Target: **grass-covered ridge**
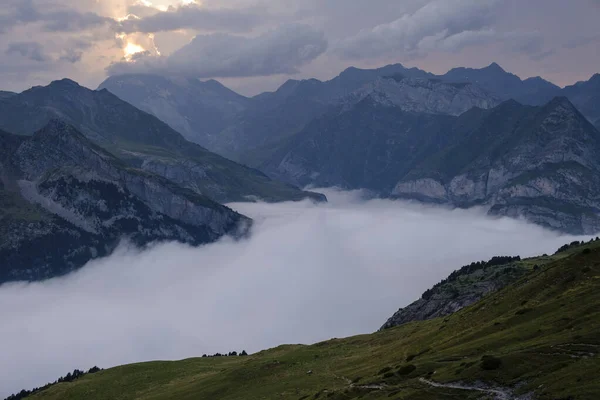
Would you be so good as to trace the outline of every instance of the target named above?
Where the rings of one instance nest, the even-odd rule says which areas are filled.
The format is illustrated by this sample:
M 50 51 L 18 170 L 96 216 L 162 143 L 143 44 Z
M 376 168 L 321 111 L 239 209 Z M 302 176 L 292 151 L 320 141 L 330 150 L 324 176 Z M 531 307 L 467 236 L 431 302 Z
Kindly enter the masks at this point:
M 176 362 L 153 362 L 123 366 L 99 372 L 68 383 L 61 383 L 31 397 L 35 399 L 257 399 L 469 399 L 490 398 L 492 387 L 501 388 L 512 397 L 530 392 L 538 399 L 600 399 L 600 279 L 600 240 L 569 248 L 555 255 L 521 260 L 530 270 L 515 283 L 450 316 L 426 321 L 411 323 L 372 334 L 328 341 L 310 346 L 288 345 L 244 357 L 194 358 Z

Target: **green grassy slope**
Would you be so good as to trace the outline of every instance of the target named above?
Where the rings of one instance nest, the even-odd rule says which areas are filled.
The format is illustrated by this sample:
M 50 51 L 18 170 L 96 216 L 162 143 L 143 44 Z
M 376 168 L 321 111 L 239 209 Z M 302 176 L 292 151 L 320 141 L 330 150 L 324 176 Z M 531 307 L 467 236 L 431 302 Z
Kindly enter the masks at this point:
M 539 399 L 600 399 L 600 279 L 600 242 L 594 242 L 551 256 L 522 261 L 532 270 L 515 283 L 448 317 L 413 323 L 368 335 L 332 340 L 310 346 L 283 346 L 245 357 L 200 358 L 174 362 L 154 362 L 124 366 L 89 375 L 71 383 L 59 384 L 32 397 L 36 399 L 281 399 L 470 399 L 491 398 L 485 392 L 433 386 L 422 379 L 444 384 L 451 382 L 469 385 L 476 381 L 499 387 L 510 388 L 517 394 L 532 393 Z

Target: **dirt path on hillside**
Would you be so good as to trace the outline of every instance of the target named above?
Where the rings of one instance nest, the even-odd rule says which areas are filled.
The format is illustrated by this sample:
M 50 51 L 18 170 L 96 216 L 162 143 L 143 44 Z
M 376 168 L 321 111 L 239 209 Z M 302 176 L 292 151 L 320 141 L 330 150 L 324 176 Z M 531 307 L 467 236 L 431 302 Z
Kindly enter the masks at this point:
M 498 388 L 488 387 L 482 384 L 476 385 L 467 385 L 458 383 L 446 384 L 439 383 L 422 378 L 420 378 L 419 381 L 435 388 L 443 388 L 460 390 L 475 391 L 494 396 L 494 400 L 531 400 L 531 395 L 517 396 L 513 394 L 512 390 L 504 388 Z

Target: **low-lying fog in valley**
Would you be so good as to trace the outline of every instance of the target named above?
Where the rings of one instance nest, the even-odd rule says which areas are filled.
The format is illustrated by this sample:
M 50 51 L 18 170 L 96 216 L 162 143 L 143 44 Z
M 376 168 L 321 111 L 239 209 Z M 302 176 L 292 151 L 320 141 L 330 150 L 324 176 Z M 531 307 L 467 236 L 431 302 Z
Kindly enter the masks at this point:
M 0 287 L 0 344 L 0 397 L 53 380 L 76 368 L 87 369 L 95 365 L 105 368 L 125 363 L 150 360 L 187 358 L 208 353 L 248 350 L 252 352 L 286 343 L 307 343 L 375 331 L 399 308 L 417 299 L 422 292 L 464 264 L 498 255 L 528 256 L 553 252 L 563 243 L 582 238 L 562 237 L 521 221 L 488 218 L 483 210 L 447 210 L 384 200 L 362 200 L 360 194 L 328 190 L 329 204 L 316 205 L 309 202 L 277 204 L 235 204 L 231 207 L 255 219 L 252 237 L 238 242 L 228 239 L 200 248 L 191 248 L 173 243 L 157 245 L 142 252 L 123 246 L 111 257 L 93 262 L 81 270 L 64 278 L 33 284 L 16 283 Z

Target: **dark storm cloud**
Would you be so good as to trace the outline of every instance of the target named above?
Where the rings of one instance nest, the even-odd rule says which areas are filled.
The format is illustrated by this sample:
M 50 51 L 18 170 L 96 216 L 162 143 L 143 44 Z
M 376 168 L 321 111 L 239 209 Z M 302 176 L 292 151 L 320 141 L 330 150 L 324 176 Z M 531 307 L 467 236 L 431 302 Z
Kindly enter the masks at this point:
M 114 25 L 114 19 L 103 17 L 91 12 L 82 13 L 72 10 L 62 10 L 47 14 L 42 20 L 44 24 L 44 30 L 52 32 L 78 32 L 101 26 Z
M 50 57 L 45 54 L 43 48 L 39 43 L 33 42 L 16 42 L 10 44 L 8 48 L 5 52 L 6 55 L 19 55 L 28 59 L 38 62 L 45 62 L 50 60 Z
M 74 64 L 82 60 L 83 53 L 84 52 L 73 49 L 67 49 L 64 54 L 60 56 L 59 60 Z
M 218 77 L 236 77 L 267 76 L 277 74 L 291 74 L 296 72 L 299 68 L 315 59 L 327 50 L 327 41 L 323 33 L 308 26 L 294 24 L 280 27 L 256 37 L 248 37 L 223 34 L 198 35 L 188 44 L 168 57 L 159 57 L 145 56 L 139 57 L 133 62 L 124 62 L 112 65 L 109 69 L 109 74 L 114 75 L 129 73 L 159 73 L 167 75 L 182 75 L 201 78 Z
M 453 51 L 468 45 L 484 43 L 494 41 L 502 35 L 491 28 L 494 21 L 494 11 L 500 2 L 496 0 L 456 0 L 452 1 L 442 0 L 436 0 L 428 3 L 411 14 L 405 14 L 393 21 L 362 30 L 356 34 L 340 41 L 336 48 L 337 53 L 347 59 L 361 59 L 385 56 L 393 53 L 410 56 L 418 55 L 424 51 L 440 49 Z
M 4 7 L 4 11 L 0 16 L 0 32 L 5 32 L 14 27 L 34 23 L 42 23 L 43 30 L 51 32 L 75 32 L 106 25 L 114 24 L 114 20 L 110 18 L 104 17 L 92 12 L 80 12 L 62 5 L 53 3 L 45 3 L 41 5 L 37 2 L 33 0 L 5 0 L 9 2 Z
M 349 66 L 368 68 L 399 62 L 441 74 L 455 66 L 481 67 L 496 61 L 521 77 L 540 75 L 563 86 L 587 78 L 599 70 L 600 54 L 595 47 L 600 41 L 596 21 L 600 6 L 597 0 L 566 1 L 562 0 L 337 0 L 205 0 L 183 6 L 179 0 L 154 0 L 162 6 L 172 4 L 168 9 L 159 9 L 141 1 L 129 0 L 3 0 L 0 9 L 0 53 L 6 51 L 9 43 L 24 41 L 51 41 L 43 44 L 47 54 L 62 62 L 62 67 L 38 70 L 43 63 L 23 65 L 18 80 L 12 75 L 0 74 L 0 88 L 21 90 L 33 84 L 44 84 L 67 75 L 92 87 L 103 81 L 108 65 L 119 61 L 123 54 L 115 45 L 115 34 L 128 33 L 127 39 L 157 55 L 153 44 L 166 56 L 185 46 L 177 60 L 143 58 L 136 66 L 115 65 L 107 70 L 171 70 L 176 67 L 181 73 L 185 59 L 192 59 L 193 46 L 186 46 L 194 36 L 200 34 L 195 44 L 200 54 L 206 55 L 211 43 L 237 46 L 244 41 L 238 35 L 248 39 L 281 25 L 304 24 L 324 33 L 325 39 L 331 44 L 323 56 L 296 63 L 284 63 L 275 73 L 291 74 L 301 71 L 294 78 L 330 79 Z M 248 54 L 232 56 L 228 66 L 219 49 L 215 62 L 202 60 L 202 67 L 194 72 L 206 77 L 221 69 L 223 75 L 243 77 L 269 75 L 271 69 L 258 60 L 267 58 L 264 53 L 253 60 Z M 234 89 L 252 85 L 254 94 L 262 90 L 272 90 L 290 76 L 279 79 L 265 78 L 229 80 Z M 96 46 L 86 49 L 68 50 L 67 40 L 78 35 L 91 36 Z M 240 73 L 232 63 L 251 67 L 247 73 Z M 0 66 L 0 70 L 17 70 L 19 65 Z M 147 41 L 149 34 L 155 34 L 156 42 Z M 133 14 L 123 21 L 114 18 Z M 26 71 L 37 70 L 28 78 Z M 211 32 L 226 35 L 210 37 Z M 82 62 L 71 64 L 82 56 Z
M 570 49 L 572 49 L 592 43 L 599 42 L 600 44 L 600 34 L 595 34 L 593 35 L 581 36 L 571 39 L 566 43 L 565 43 L 563 47 Z M 600 0 L 598 0 L 599 4 L 600 4 Z
M 245 9 L 208 9 L 195 4 L 176 7 L 172 7 L 168 10 L 163 12 L 155 12 L 151 15 L 139 18 L 133 17 L 121 22 L 118 29 L 126 33 L 141 32 L 150 33 L 183 29 L 192 29 L 200 31 L 213 31 L 246 32 L 262 24 L 267 17 L 267 11 L 261 8 Z M 135 8 L 144 13 L 143 6 L 137 5 Z

